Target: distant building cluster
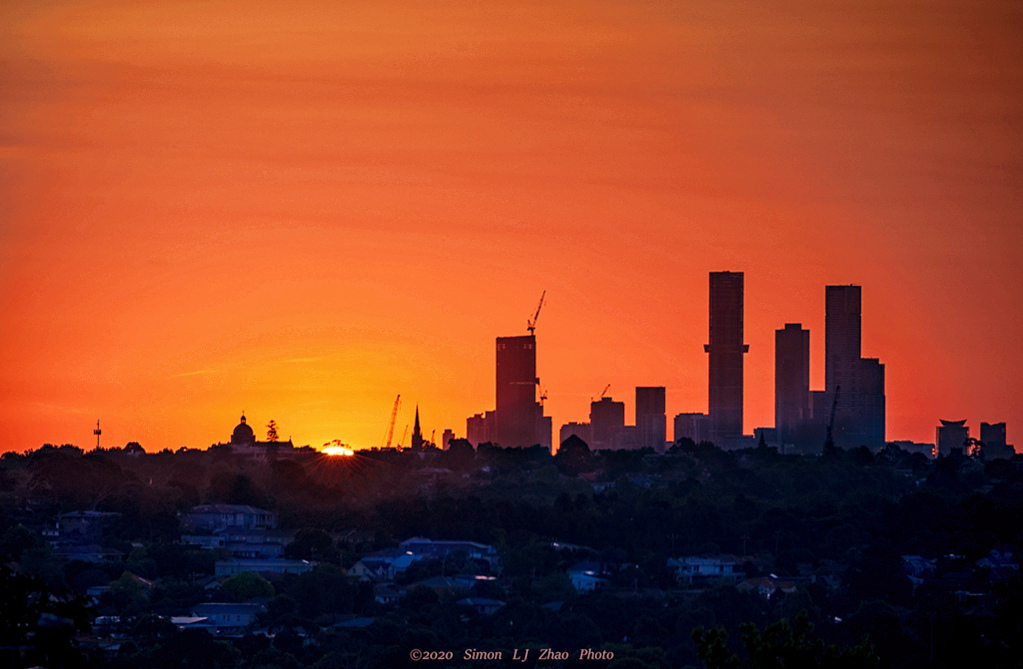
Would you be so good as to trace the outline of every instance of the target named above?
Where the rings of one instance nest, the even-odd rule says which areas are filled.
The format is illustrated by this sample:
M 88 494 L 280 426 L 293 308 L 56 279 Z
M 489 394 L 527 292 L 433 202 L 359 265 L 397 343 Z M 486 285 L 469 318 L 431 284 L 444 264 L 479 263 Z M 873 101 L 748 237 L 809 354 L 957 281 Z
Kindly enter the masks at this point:
M 724 449 L 745 448 L 762 443 L 789 453 L 820 453 L 826 443 L 845 449 L 865 446 L 876 452 L 886 445 L 885 366 L 878 359 L 861 356 L 862 291 L 859 285 L 825 286 L 825 388 L 817 390 L 810 389 L 810 332 L 799 323 L 788 323 L 775 332 L 775 426 L 755 428 L 753 436 L 743 432 L 744 356 L 750 348 L 744 341 L 744 273 L 726 271 L 709 273 L 709 335 L 705 350 L 708 355 L 708 413 L 679 413 L 673 418 L 674 440 L 709 441 Z M 551 446 L 551 418 L 543 414 L 543 396 L 536 371 L 536 343 L 531 320 L 529 336 L 496 338 L 496 408 L 467 418 L 467 440 L 474 445 L 489 443 L 507 447 Z M 625 403 L 603 396 L 591 402 L 588 422 L 566 422 L 559 430 L 559 444 L 574 435 L 594 450 L 651 448 L 662 452 L 668 444 L 664 386 L 636 387 L 636 425 L 625 425 Z M 1005 423 L 982 424 L 980 439 L 971 441 L 964 425 L 943 420 L 935 444 L 919 444 L 907 441 L 894 442 L 902 449 L 934 456 L 982 442 L 989 457 L 1011 457 L 1013 449 L 1005 444 Z M 445 448 L 454 434 L 447 431 L 444 440 Z
M 956 421 L 940 420 L 941 425 L 936 428 L 936 435 L 933 456 L 947 456 L 958 450 L 966 454 L 973 455 L 975 450 L 980 450 L 986 458 L 1010 458 L 1016 453 L 1013 446 L 1006 443 L 1006 426 L 1004 422 L 991 424 L 984 422 L 980 423 L 979 438 L 970 438 L 969 429 L 965 419 Z
M 826 286 L 825 303 L 825 389 L 809 390 L 810 332 L 797 323 L 787 324 L 775 333 L 775 430 L 773 436 L 777 446 L 805 453 L 818 452 L 827 440 L 841 448 L 864 446 L 876 451 L 885 445 L 885 407 L 884 366 L 877 358 L 863 358 L 861 354 L 861 286 Z
M 636 425 L 625 425 L 625 404 L 604 396 L 590 404 L 590 421 L 585 423 L 571 422 L 560 427 L 560 443 L 574 435 L 586 442 L 592 450 L 652 448 L 659 451 L 663 450 L 666 442 L 665 387 L 636 387 Z

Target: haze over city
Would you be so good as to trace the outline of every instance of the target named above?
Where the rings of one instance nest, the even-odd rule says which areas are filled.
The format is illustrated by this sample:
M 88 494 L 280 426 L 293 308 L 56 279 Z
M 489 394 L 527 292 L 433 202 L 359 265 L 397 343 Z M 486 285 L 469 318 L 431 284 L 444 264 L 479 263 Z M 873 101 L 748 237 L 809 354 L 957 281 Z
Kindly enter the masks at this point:
M 708 272 L 730 270 L 745 276 L 745 432 L 774 423 L 774 334 L 788 322 L 810 329 L 811 388 L 824 387 L 824 285 L 860 285 L 863 297 L 862 352 L 885 364 L 886 438 L 932 441 L 939 418 L 1008 423 L 1008 442 L 1023 443 L 1022 270 L 1023 16 L 1016 2 L 757 6 L 731 2 L 441 3 L 214 2 L 205 5 L 159 0 L 143 4 L 17 2 L 0 7 L 0 411 L 5 427 L 0 449 L 24 451 L 47 443 L 91 446 L 96 418 L 102 419 L 104 445 L 138 441 L 148 450 L 204 447 L 227 436 L 243 409 L 257 428 L 274 419 L 284 439 L 317 446 L 337 438 L 357 448 L 382 446 L 395 394 L 404 398 L 397 433 L 419 405 L 425 431 L 465 433 L 467 417 L 494 405 L 494 337 L 522 335 L 544 289 L 547 301 L 537 324 L 537 365 L 554 425 L 586 419 L 590 402 L 605 389 L 630 407 L 635 386 L 666 386 L 667 414 L 707 411 Z

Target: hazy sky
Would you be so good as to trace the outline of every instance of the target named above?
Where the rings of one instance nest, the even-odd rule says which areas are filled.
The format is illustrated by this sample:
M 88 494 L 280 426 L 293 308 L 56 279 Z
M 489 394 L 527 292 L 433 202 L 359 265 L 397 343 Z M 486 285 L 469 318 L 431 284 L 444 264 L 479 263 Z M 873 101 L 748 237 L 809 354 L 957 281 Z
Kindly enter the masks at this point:
M 1023 3 L 1013 1 L 510 1 L 352 2 L 240 1 L 50 2 L 22 0 L 0 4 L 0 450 L 25 450 L 49 442 L 90 446 L 97 417 L 107 446 L 138 440 L 147 450 L 204 446 L 227 439 L 243 408 L 260 437 L 272 417 L 285 438 L 316 446 L 335 438 L 359 447 L 382 445 L 395 394 L 402 394 L 396 441 L 418 402 L 426 436 L 450 427 L 464 437 L 466 416 L 494 407 L 494 337 L 522 334 L 543 289 L 548 297 L 537 327 L 539 372 L 555 427 L 588 417 L 588 402 L 608 384 L 632 421 L 635 385 L 666 385 L 669 414 L 707 410 L 707 273 L 718 269 L 746 272 L 746 431 L 773 423 L 774 330 L 796 321 L 811 329 L 812 388 L 823 386 L 824 285 L 856 283 L 863 286 L 863 354 L 886 364 L 887 438 L 932 441 L 938 418 L 1008 423 L 1010 442 L 1023 443 Z

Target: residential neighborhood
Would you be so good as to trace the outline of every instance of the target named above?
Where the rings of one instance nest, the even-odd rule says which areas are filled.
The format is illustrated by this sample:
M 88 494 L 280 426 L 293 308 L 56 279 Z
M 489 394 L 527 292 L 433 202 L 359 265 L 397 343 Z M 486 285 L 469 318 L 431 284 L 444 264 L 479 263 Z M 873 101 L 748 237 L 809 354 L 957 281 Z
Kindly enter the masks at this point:
M 952 456 L 935 461 L 893 448 L 879 454 L 853 451 L 822 457 L 783 456 L 768 447 L 732 452 L 684 441 L 666 453 L 591 453 L 575 448 L 553 457 L 539 450 L 482 448 L 466 453 L 378 451 L 357 455 L 363 469 L 350 469 L 348 460 L 316 455 L 270 463 L 200 451 L 155 454 L 54 448 L 0 458 L 3 510 L 0 544 L 7 577 L 48 592 L 45 613 L 73 622 L 47 656 L 53 666 L 141 667 L 164 661 L 185 642 L 233 669 L 320 666 L 328 658 L 373 658 L 369 666 L 408 666 L 407 648 L 425 645 L 504 653 L 529 643 L 593 649 L 653 667 L 698 666 L 709 638 L 696 631 L 714 626 L 735 633 L 741 624 L 807 626 L 837 653 L 878 657 L 882 666 L 915 667 L 922 648 L 940 647 L 948 667 L 967 649 L 999 665 L 1016 643 L 1004 613 L 1020 592 L 1018 538 L 1023 532 L 1014 491 L 1023 484 L 1023 462 Z M 970 635 L 982 628 L 1006 644 L 978 646 Z M 198 486 L 178 478 L 185 468 L 201 475 Z M 57 478 L 58 465 L 83 472 L 76 478 Z M 424 482 L 418 469 L 449 470 Z

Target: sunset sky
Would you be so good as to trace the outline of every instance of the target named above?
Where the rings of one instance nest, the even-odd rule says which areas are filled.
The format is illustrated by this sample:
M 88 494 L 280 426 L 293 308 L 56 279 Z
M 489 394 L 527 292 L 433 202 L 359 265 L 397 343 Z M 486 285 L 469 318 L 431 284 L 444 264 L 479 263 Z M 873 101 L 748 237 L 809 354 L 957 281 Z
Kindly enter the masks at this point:
M 588 418 L 588 404 L 608 383 L 632 422 L 635 385 L 666 385 L 669 416 L 707 409 L 708 271 L 745 271 L 745 430 L 774 423 L 774 331 L 793 321 L 811 329 L 811 387 L 823 387 L 824 285 L 856 283 L 863 286 L 863 354 L 886 364 L 887 438 L 933 442 L 938 418 L 993 422 L 1007 421 L 1010 442 L 1023 445 L 1023 7 L 1019 0 L 539 1 L 16 1 L 0 5 L 0 450 L 27 450 L 48 443 L 91 446 L 97 418 L 107 447 L 138 441 L 149 451 L 226 442 L 243 409 L 261 438 L 273 418 L 284 438 L 316 446 L 336 438 L 357 447 L 382 446 L 395 395 L 402 394 L 395 441 L 419 404 L 425 435 L 451 428 L 464 437 L 466 417 L 494 406 L 494 337 L 523 334 L 543 290 L 548 296 L 537 325 L 538 370 L 555 426 Z

